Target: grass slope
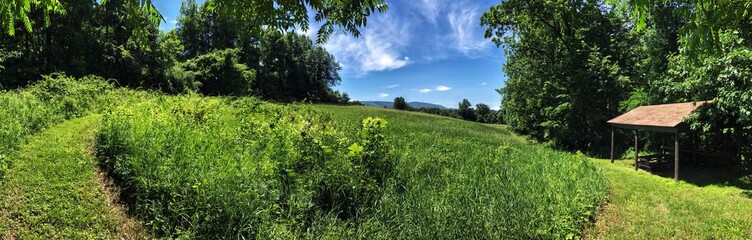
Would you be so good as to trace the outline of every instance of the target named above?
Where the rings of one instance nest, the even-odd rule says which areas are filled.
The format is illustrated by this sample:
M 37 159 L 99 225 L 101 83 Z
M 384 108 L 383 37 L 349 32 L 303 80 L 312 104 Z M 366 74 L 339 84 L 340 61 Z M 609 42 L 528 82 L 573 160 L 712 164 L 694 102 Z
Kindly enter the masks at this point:
M 313 107 L 329 114 L 344 132 L 351 133 L 358 128 L 356 120 L 367 116 L 382 117 L 389 121 L 390 126 L 384 133 L 401 159 L 396 168 L 400 177 L 407 187 L 402 195 L 389 195 L 382 202 L 379 218 L 389 226 L 394 238 L 431 238 L 448 239 L 467 238 L 484 239 L 509 238 L 532 239 L 558 239 L 579 237 L 582 227 L 600 204 L 606 192 L 606 181 L 596 168 L 581 155 L 557 152 L 536 144 L 530 144 L 498 125 L 481 124 L 427 114 L 375 108 L 318 105 Z
M 752 211 L 752 200 L 743 196 L 740 188 L 733 186 L 734 182 L 697 185 L 683 181 L 677 183 L 670 177 L 663 177 L 643 171 L 634 171 L 630 161 L 618 161 L 614 165 L 606 160 L 594 160 L 610 181 L 611 185 L 609 203 L 593 228 L 588 230 L 587 238 L 606 239 L 749 239 L 752 234 L 752 219 L 749 215 Z M 702 182 L 707 182 L 708 172 L 693 172 L 682 169 L 683 178 L 690 182 L 698 179 Z M 732 172 L 720 172 L 709 173 L 716 176 L 732 175 Z
M 75 119 L 53 127 L 33 137 L 17 151 L 8 156 L 12 161 L 11 167 L 0 183 L 0 238 L 9 239 L 108 239 L 125 237 L 132 238 L 139 232 L 134 229 L 122 229 L 123 223 L 128 221 L 106 199 L 105 190 L 95 174 L 96 162 L 91 151 L 94 135 L 94 128 L 101 118 L 98 114 L 86 117 Z

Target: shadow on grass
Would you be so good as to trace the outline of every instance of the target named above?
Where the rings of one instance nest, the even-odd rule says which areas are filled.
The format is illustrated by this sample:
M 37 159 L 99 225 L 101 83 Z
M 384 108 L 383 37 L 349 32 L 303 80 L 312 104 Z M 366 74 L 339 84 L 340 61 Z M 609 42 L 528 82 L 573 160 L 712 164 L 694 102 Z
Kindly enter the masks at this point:
M 752 190 L 752 175 L 749 174 L 730 166 L 698 166 L 680 165 L 680 179 L 688 183 L 696 185 L 701 187 L 710 185 L 723 186 L 732 186 L 746 190 Z M 673 167 L 650 171 L 653 174 L 661 177 L 673 179 L 674 175 Z

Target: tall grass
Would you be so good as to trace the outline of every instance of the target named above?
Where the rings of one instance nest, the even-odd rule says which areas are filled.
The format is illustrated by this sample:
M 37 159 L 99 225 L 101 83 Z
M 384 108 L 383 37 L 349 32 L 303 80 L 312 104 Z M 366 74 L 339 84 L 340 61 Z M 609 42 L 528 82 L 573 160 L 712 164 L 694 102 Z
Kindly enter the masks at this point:
M 167 96 L 139 91 L 116 89 L 101 79 L 94 77 L 75 79 L 63 76 L 51 76 L 28 89 L 0 92 L 0 123 L 0 174 L 12 164 L 4 157 L 29 136 L 59 122 L 94 113 L 105 113 L 97 138 L 97 155 L 101 162 L 118 180 L 135 213 L 159 236 L 198 238 L 354 238 L 383 239 L 518 238 L 549 239 L 576 238 L 605 198 L 607 184 L 600 172 L 581 155 L 558 152 L 524 142 L 500 128 L 433 116 L 369 108 L 324 106 L 280 105 L 249 99 L 208 98 L 195 95 Z
M 346 138 L 331 126 L 331 122 L 320 117 L 307 107 L 295 105 L 285 106 L 266 103 L 251 99 L 234 100 L 185 95 L 173 97 L 160 97 L 132 106 L 122 106 L 105 115 L 97 140 L 97 154 L 104 164 L 119 180 L 136 213 L 156 234 L 171 237 L 208 238 L 268 238 L 272 236 L 287 238 L 307 236 L 312 238 L 348 230 L 350 224 L 356 224 L 362 216 L 372 214 L 372 207 L 379 199 L 384 181 L 390 177 L 391 169 L 389 149 L 381 144 L 383 137 L 380 132 L 386 122 L 379 119 L 369 119 L 362 122 L 362 128 L 357 136 Z
M 554 151 L 539 145 L 531 144 L 498 126 L 469 123 L 454 119 L 400 111 L 362 107 L 322 106 L 315 107 L 330 115 L 344 133 L 358 127 L 352 121 L 366 115 L 381 117 L 389 120 L 392 127 L 383 132 L 387 141 L 393 143 L 399 159 L 395 175 L 403 183 L 385 194 L 374 217 L 384 228 L 378 230 L 389 238 L 412 239 L 451 239 L 464 238 L 487 239 L 509 238 L 520 239 L 555 239 L 578 238 L 584 225 L 594 216 L 605 199 L 607 191 L 607 183 L 601 172 L 582 155 Z
M 557 152 L 527 143 L 496 127 L 418 114 L 409 114 L 373 109 L 318 106 L 328 115 L 300 105 L 277 105 L 250 99 L 235 100 L 184 95 L 173 97 L 160 97 L 132 106 L 122 106 L 105 115 L 97 140 L 99 158 L 119 179 L 137 214 L 160 236 L 198 238 L 372 238 L 382 239 L 405 238 L 522 238 L 545 239 L 576 238 L 604 200 L 607 184 L 600 172 L 581 155 Z M 364 119 L 368 115 L 382 117 Z

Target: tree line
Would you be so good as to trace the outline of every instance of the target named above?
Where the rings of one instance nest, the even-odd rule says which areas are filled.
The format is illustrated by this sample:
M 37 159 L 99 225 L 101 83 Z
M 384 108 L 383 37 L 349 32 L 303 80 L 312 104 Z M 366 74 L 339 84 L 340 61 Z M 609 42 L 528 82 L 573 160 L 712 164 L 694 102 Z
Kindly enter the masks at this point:
M 480 103 L 476 104 L 474 109 L 468 98 L 458 103 L 458 109 L 444 109 L 432 107 L 427 107 L 415 108 L 409 105 L 403 97 L 395 97 L 393 104 L 393 109 L 420 112 L 443 116 L 461 119 L 469 121 L 484 123 L 503 124 L 504 122 L 502 113 L 491 109 L 487 104 Z
M 697 131 L 708 149 L 720 144 L 707 136 L 714 132 L 723 132 L 735 135 L 734 144 L 741 147 L 743 159 L 749 159 L 750 134 L 744 130 L 752 127 L 752 16 L 746 13 L 752 9 L 752 3 L 747 1 L 673 0 L 658 1 L 594 0 L 553 1 L 547 0 L 509 0 L 492 7 L 482 15 L 481 21 L 487 28 L 485 35 L 505 50 L 507 59 L 503 67 L 508 79 L 506 86 L 500 89 L 504 118 L 511 128 L 542 141 L 548 141 L 563 149 L 597 152 L 609 145 L 610 131 L 607 120 L 641 105 L 709 100 L 714 100 L 714 106 L 703 110 L 689 119 L 693 130 Z
M 76 77 L 98 75 L 127 87 L 159 90 L 169 93 L 198 92 L 208 95 L 255 96 L 263 99 L 283 102 L 300 101 L 337 103 L 345 101 L 343 94 L 332 90 L 341 80 L 338 72 L 341 68 L 334 56 L 305 36 L 290 31 L 293 25 L 306 28 L 309 20 L 279 19 L 256 12 L 258 19 L 251 21 L 239 13 L 227 13 L 231 1 L 207 1 L 201 5 L 192 0 L 183 2 L 176 28 L 167 32 L 159 31 L 159 21 L 154 21 L 155 8 L 142 6 L 143 1 L 121 0 L 96 1 L 86 0 L 54 0 L 56 10 L 51 12 L 45 7 L 32 8 L 21 17 L 22 25 L 3 17 L 3 24 L 9 27 L 8 33 L 0 37 L 0 88 L 8 89 L 22 87 L 40 79 L 42 75 L 60 72 Z M 367 16 L 370 12 L 381 11 L 382 7 L 368 11 L 354 12 L 350 15 L 321 18 L 329 27 L 338 26 L 337 20 L 358 27 L 358 16 Z M 378 1 L 361 1 L 359 6 L 339 6 L 339 11 L 348 11 L 380 3 Z M 274 12 L 293 7 L 289 4 L 266 10 Z M 319 39 L 325 40 L 330 29 L 320 29 Z M 13 9 L 15 0 L 4 0 L 4 7 Z M 352 28 L 351 33 L 358 34 L 357 28 Z

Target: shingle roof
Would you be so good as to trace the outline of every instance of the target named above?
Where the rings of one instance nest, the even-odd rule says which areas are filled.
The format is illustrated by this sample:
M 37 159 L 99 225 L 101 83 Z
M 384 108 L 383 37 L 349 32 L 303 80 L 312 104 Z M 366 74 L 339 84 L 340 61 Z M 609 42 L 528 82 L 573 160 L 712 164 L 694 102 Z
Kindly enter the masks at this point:
M 699 101 L 697 102 L 692 102 L 668 104 L 641 106 L 608 121 L 609 124 L 638 126 L 663 127 L 672 128 L 676 127 L 697 108 L 711 101 Z

